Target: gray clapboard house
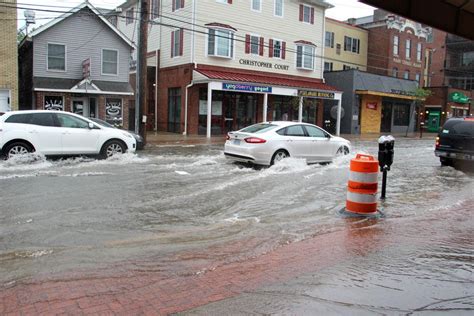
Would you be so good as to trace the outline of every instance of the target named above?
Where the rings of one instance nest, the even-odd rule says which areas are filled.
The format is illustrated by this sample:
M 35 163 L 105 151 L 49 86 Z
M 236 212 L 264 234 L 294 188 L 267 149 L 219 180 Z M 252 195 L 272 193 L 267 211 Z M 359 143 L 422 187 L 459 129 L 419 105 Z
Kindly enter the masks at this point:
M 89 117 L 96 117 L 128 129 L 129 104 L 133 97 L 133 90 L 129 83 L 129 71 L 131 55 L 135 48 L 134 44 L 115 27 L 111 24 L 103 13 L 86 1 L 77 7 L 35 30 L 20 44 L 19 51 L 20 73 L 20 109 L 45 109 L 71 111 Z

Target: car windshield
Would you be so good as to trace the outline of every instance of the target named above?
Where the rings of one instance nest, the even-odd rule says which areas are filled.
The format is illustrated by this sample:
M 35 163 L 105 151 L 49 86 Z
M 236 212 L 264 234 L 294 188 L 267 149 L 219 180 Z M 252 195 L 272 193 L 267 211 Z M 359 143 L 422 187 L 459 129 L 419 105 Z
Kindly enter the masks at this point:
M 91 118 L 89 119 L 96 123 L 104 127 L 113 128 L 117 128 L 111 124 L 108 123 L 108 122 L 95 118 Z
M 258 124 L 252 125 L 241 130 L 241 132 L 250 133 L 262 133 L 272 129 L 273 127 L 274 129 L 277 125 L 266 123 L 260 123 L 262 124 Z

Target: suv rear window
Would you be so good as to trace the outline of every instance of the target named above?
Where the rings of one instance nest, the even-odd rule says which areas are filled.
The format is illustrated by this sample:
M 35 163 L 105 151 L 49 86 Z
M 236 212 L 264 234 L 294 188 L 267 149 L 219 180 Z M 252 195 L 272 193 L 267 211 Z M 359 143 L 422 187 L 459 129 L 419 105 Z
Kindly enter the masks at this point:
M 241 130 L 240 132 L 251 133 L 262 133 L 267 131 L 277 126 L 278 125 L 270 124 L 255 124 Z
M 446 122 L 444 126 L 443 125 L 442 133 L 445 134 L 464 135 L 469 136 L 474 136 L 474 121 L 458 120 L 451 120 L 447 122 Z
M 5 123 L 15 123 L 30 124 L 32 114 L 27 113 L 29 114 L 16 114 L 12 115 L 5 120 Z

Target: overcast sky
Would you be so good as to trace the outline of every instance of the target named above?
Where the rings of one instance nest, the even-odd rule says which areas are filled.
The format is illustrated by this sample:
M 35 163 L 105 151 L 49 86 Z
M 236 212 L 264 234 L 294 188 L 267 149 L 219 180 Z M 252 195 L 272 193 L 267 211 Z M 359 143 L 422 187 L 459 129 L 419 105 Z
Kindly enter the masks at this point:
M 325 0 L 335 6 L 335 7 L 327 11 L 327 16 L 339 20 L 345 20 L 352 17 L 358 17 L 371 15 L 373 12 L 373 8 L 369 6 L 360 3 L 356 0 Z M 26 7 L 26 4 L 33 4 L 40 5 L 42 9 L 57 11 L 66 11 L 70 8 L 74 7 L 83 2 L 82 0 L 18 0 L 17 2 L 19 7 Z M 97 7 L 104 8 L 113 8 L 126 1 L 124 0 L 89 0 L 90 3 Z M 47 22 L 47 18 L 51 18 L 58 15 L 57 13 L 36 11 L 37 24 L 34 26 L 36 27 Z M 24 17 L 23 10 L 19 10 L 18 14 L 19 22 L 19 26 L 25 25 L 22 19 Z M 236 0 L 240 2 L 244 0 Z M 36 6 L 33 8 L 41 8 Z

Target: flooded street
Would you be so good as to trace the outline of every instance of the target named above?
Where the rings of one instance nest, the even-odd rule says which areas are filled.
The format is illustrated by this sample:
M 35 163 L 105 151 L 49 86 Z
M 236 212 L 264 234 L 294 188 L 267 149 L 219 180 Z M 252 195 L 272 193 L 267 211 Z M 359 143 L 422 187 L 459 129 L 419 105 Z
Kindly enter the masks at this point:
M 434 140 L 402 139 L 396 139 L 394 164 L 388 175 L 387 200 L 378 206 L 385 218 L 377 220 L 347 220 L 337 214 L 345 202 L 350 159 L 358 152 L 377 155 L 376 142 L 354 141 L 352 154 L 327 165 L 307 165 L 304 160 L 287 159 L 272 167 L 259 169 L 232 164 L 224 158 L 222 145 L 194 145 L 154 147 L 145 151 L 104 161 L 82 158 L 59 160 L 45 160 L 40 157 L 26 161 L 0 161 L 0 287 L 7 290 L 20 284 L 50 279 L 63 280 L 75 275 L 109 276 L 154 273 L 170 277 L 200 275 L 230 264 L 245 262 L 293 244 L 323 240 L 327 249 L 333 251 L 335 261 L 302 269 L 297 277 L 190 311 L 197 314 L 248 313 L 256 312 L 273 314 L 362 313 L 424 313 L 452 311 L 469 314 L 474 310 L 474 217 L 472 211 L 474 199 L 474 174 L 441 166 L 433 152 Z

